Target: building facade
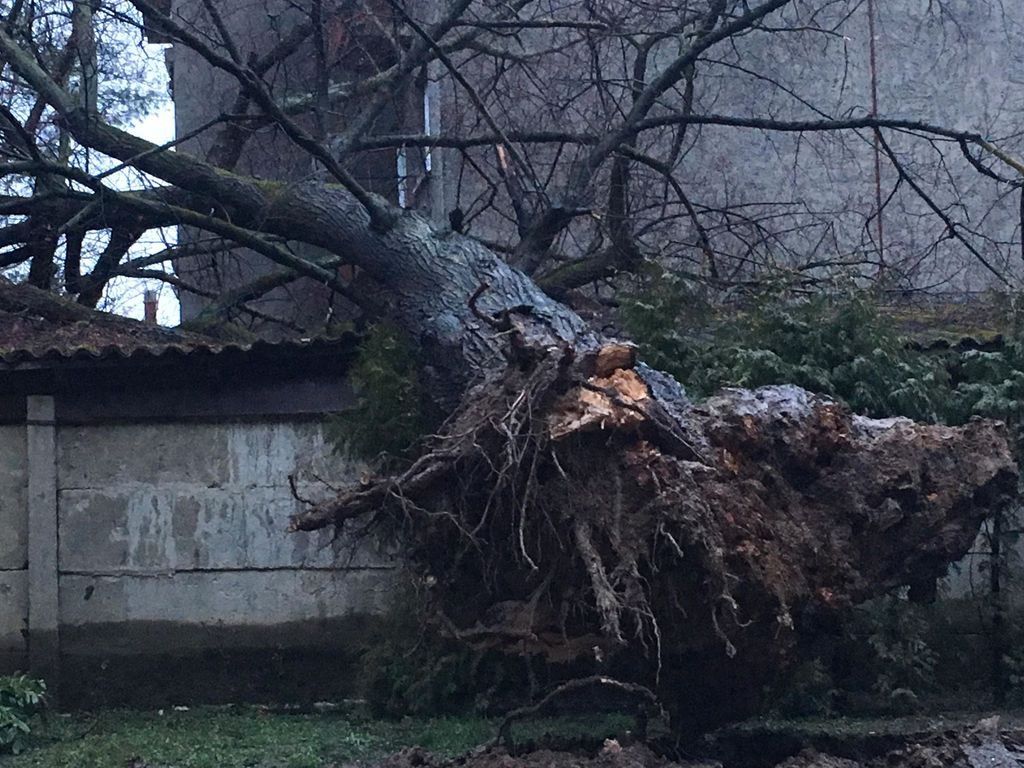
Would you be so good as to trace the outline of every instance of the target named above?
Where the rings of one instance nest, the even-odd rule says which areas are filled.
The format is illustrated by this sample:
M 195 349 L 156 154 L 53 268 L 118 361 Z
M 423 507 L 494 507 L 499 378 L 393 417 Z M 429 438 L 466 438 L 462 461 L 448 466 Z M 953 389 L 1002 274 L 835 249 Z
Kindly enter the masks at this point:
M 1021 257 L 1021 202 L 1013 172 L 990 157 L 966 158 L 957 142 L 931 134 L 886 130 L 879 141 L 872 130 L 790 131 L 719 125 L 692 125 L 677 137 L 665 135 L 645 150 L 655 157 L 673 156 L 681 181 L 728 282 L 738 282 L 768 271 L 815 279 L 879 280 L 891 290 L 967 293 L 1014 286 L 1024 275 Z M 755 122 L 832 121 L 877 115 L 983 134 L 1011 154 L 1024 153 L 1018 104 L 1024 103 L 1024 7 L 993 0 L 842 0 L 828 3 L 798 2 L 771 16 L 763 28 L 709 50 L 694 67 L 693 112 Z M 455 60 L 463 77 L 508 134 L 538 130 L 582 130 L 610 123 L 622 103 L 606 104 L 593 84 L 594 71 L 581 64 L 591 47 L 605 82 L 625 81 L 630 65 L 607 44 L 527 29 L 516 36 L 513 53 L 530 67 L 471 53 Z M 495 244 L 515 244 L 517 233 L 495 146 L 467 150 L 395 148 L 359 153 L 354 168 L 370 187 L 405 206 L 418 208 L 445 228 L 452 210 L 464 215 L 471 233 Z M 467 89 L 436 61 L 393 100 L 371 132 L 465 136 L 486 132 L 487 124 Z M 177 46 L 171 53 L 178 134 L 187 135 L 223 110 L 237 90 L 229 77 L 216 73 L 194 53 Z M 375 25 L 343 4 L 335 12 L 332 82 L 344 83 L 388 64 L 381 39 L 402 26 L 385 14 Z M 223 4 L 226 21 L 248 50 L 264 50 L 281 39 L 297 11 L 276 0 L 232 0 Z M 708 266 L 690 216 L 671 215 L 669 225 L 642 219 L 639 227 L 650 233 L 644 250 L 689 274 L 707 274 Z M 269 128 L 248 145 L 240 170 L 295 181 L 316 173 L 310 159 Z M 533 195 L 553 200 L 586 147 L 524 145 L 522 152 L 539 175 Z M 259 302 L 272 312 L 297 313 L 309 325 L 330 314 L 329 293 L 301 280 Z M 263 268 L 258 257 L 234 254 L 239 258 L 186 261 L 180 271 L 186 279 L 232 285 Z M 309 97 L 313 51 L 298 54 L 272 78 L 280 93 Z M 672 196 L 670 190 L 640 166 L 638 209 Z M 344 131 L 352 116 L 327 110 L 310 124 L 327 139 Z M 541 3 L 531 7 L 537 18 L 574 18 L 574 10 Z M 199 0 L 174 0 L 173 13 L 199 24 Z M 671 39 L 652 51 L 652 70 L 676 53 Z M 206 300 L 183 296 L 183 317 L 197 316 Z M 184 148 L 202 152 L 207 134 L 184 142 Z M 1001 183 L 979 172 L 978 161 L 1005 178 Z M 563 248 L 570 257 L 575 247 L 570 236 Z

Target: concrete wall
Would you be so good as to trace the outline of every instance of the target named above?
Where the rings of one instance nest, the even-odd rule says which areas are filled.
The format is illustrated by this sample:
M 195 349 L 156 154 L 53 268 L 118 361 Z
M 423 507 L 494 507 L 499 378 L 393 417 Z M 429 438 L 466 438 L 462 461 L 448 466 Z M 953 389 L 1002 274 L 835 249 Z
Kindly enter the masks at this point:
M 853 271 L 872 276 L 881 257 L 894 284 L 934 290 L 977 291 L 1000 286 L 999 280 L 960 241 L 944 238 L 946 226 L 908 184 L 899 184 L 898 172 L 881 153 L 881 197 L 891 198 L 882 217 L 884 248 L 879 246 L 876 220 L 875 153 L 870 132 L 854 134 L 785 134 L 718 127 L 702 128 L 680 174 L 692 190 L 696 206 L 744 205 L 752 217 L 781 216 L 770 228 L 784 232 L 774 244 L 763 243 L 757 252 L 775 251 L 784 262 L 787 251 L 809 261 L 816 255 L 866 262 Z M 1024 36 L 1024 4 L 985 0 L 874 0 L 878 114 L 980 133 L 1018 157 L 1023 145 L 1019 132 Z M 796 3 L 773 17 L 774 27 L 818 26 L 834 30 L 833 36 L 819 33 L 751 35 L 735 48 L 723 47 L 701 65 L 695 112 L 792 120 L 871 114 L 871 69 L 868 3 L 844 0 L 834 3 Z M 956 143 L 931 143 L 889 131 L 885 136 L 908 173 L 963 230 L 982 258 L 1003 274 L 1021 277 L 1019 198 L 1006 187 L 981 176 L 962 155 Z M 746 246 L 719 235 L 715 245 L 729 249 Z M 999 174 L 1014 175 L 996 164 Z
M 990 537 L 992 524 L 989 520 L 983 526 L 970 552 L 960 561 L 950 567 L 947 577 L 940 584 L 941 594 L 954 599 L 987 599 L 991 594 L 991 546 Z M 1000 579 L 1000 589 L 1004 600 L 1017 611 L 1024 612 L 1024 584 L 1021 577 L 1024 572 L 1024 540 L 1020 531 L 1021 510 L 1019 506 L 1016 510 L 1011 508 L 1005 515 L 1002 542 L 1004 558 L 1004 569 Z
M 175 107 L 176 135 L 183 137 L 222 113 L 237 98 L 238 82 L 231 76 L 213 68 L 195 52 L 180 44 L 168 52 Z M 218 10 L 245 58 L 271 50 L 296 24 L 310 17 L 311 2 L 302 0 L 218 0 Z M 271 316 L 288 318 L 315 334 L 329 322 L 343 321 L 352 308 L 318 281 L 302 279 L 276 289 L 246 304 Z M 281 130 L 269 124 L 248 139 L 235 171 L 260 177 L 294 181 L 323 178 L 324 172 L 308 153 L 298 148 Z M 279 268 L 257 252 L 240 250 L 231 253 L 192 257 L 176 261 L 175 272 L 194 285 L 215 284 L 224 290 L 244 284 Z M 364 186 L 393 201 L 398 201 L 397 155 L 393 149 L 361 153 L 348 161 L 348 168 Z M 278 99 L 306 97 L 316 77 L 314 50 L 308 43 L 266 76 Z M 332 78 L 339 80 L 364 76 L 390 64 L 385 43 L 340 47 L 328 63 Z M 371 133 L 391 133 L 401 130 L 417 131 L 422 122 L 422 93 L 415 86 L 396 95 L 370 128 Z M 182 24 L 203 33 L 213 24 L 200 0 L 172 0 L 172 15 Z M 341 131 L 349 115 L 358 113 L 360 105 L 349 103 L 344 112 L 328 111 L 321 127 L 309 114 L 294 117 L 313 135 L 319 135 L 322 127 L 329 135 Z M 204 158 L 220 135 L 214 128 L 181 141 L 180 149 Z M 182 319 L 195 318 L 210 302 L 209 298 L 185 291 L 180 296 Z M 281 330 L 244 316 L 238 322 L 248 322 L 265 335 Z M 328 255 L 308 246 L 301 253 L 314 261 Z M 182 227 L 181 236 L 189 240 L 198 234 Z M 335 30 L 339 33 L 349 34 L 347 21 Z M 347 12 L 338 15 L 347 20 Z
M 786 133 L 717 126 L 691 126 L 676 176 L 697 210 L 724 271 L 744 278 L 763 268 L 802 268 L 821 261 L 845 264 L 844 274 L 872 279 L 884 274 L 891 286 L 945 292 L 982 291 L 1003 285 L 981 260 L 1001 274 L 1021 279 L 1019 196 L 1008 186 L 983 177 L 963 156 L 956 142 L 932 142 L 887 130 L 885 136 L 907 173 L 958 226 L 977 252 L 946 236 L 947 226 L 900 176 L 883 152 L 875 150 L 871 131 Z M 1024 4 L 985 0 L 875 0 L 875 79 L 879 115 L 983 134 L 1017 157 L 1024 148 L 1019 115 L 1024 86 Z M 747 34 L 707 51 L 696 68 L 694 114 L 789 121 L 868 116 L 873 108 L 869 3 L 859 0 L 794 3 L 772 16 L 767 26 L 792 32 Z M 492 103 L 491 111 L 509 131 L 587 129 L 617 120 L 579 85 L 589 53 L 568 46 L 538 60 L 552 77 L 514 79 L 516 69 L 502 76 L 512 105 Z M 684 272 L 701 274 L 706 265 L 687 215 L 674 227 L 658 227 L 647 243 Z M 459 153 L 449 152 L 445 185 L 449 207 L 469 208 L 487 190 Z M 459 136 L 479 133 L 477 109 L 446 80 L 445 130 Z M 505 219 L 511 206 L 501 197 L 503 208 L 474 219 L 472 232 L 490 240 L 516 242 L 516 231 Z M 635 210 L 671 199 L 658 179 L 638 166 Z M 601 63 L 610 81 L 630 76 L 619 55 L 609 49 Z M 644 152 L 666 161 L 671 141 L 648 134 Z M 489 66 L 482 59 L 463 71 L 471 81 L 488 83 Z M 673 39 L 651 53 L 658 68 L 679 52 Z M 546 173 L 547 159 L 541 147 L 527 146 L 526 153 Z M 580 91 L 569 111 L 550 108 L 567 100 L 561 89 Z M 568 149 L 561 162 L 568 168 L 583 155 Z M 472 157 L 477 166 L 492 167 L 486 150 Z M 879 189 L 884 209 L 880 242 L 877 220 Z M 550 195 L 557 200 L 559 183 L 570 175 L 562 170 Z M 996 162 L 993 167 L 1006 177 L 1015 174 Z M 806 268 L 803 274 L 820 276 L 824 270 Z M 876 188 L 875 159 L 881 168 Z
M 383 586 L 391 575 L 388 565 L 370 553 L 346 553 L 344 542 L 332 542 L 331 534 L 285 534 L 289 518 L 302 505 L 292 497 L 286 476 L 298 470 L 309 496 L 329 494 L 329 488 L 312 480 L 314 475 L 335 486 L 352 480 L 352 466 L 333 455 L 318 423 L 254 423 L 212 424 L 144 424 L 58 428 L 58 482 L 60 593 L 62 624 L 73 627 L 140 622 L 261 626 L 381 610 L 385 604 Z M 103 651 L 85 646 L 65 651 Z
M 213 651 L 320 648 L 335 653 L 354 636 L 344 628 L 385 610 L 399 576 L 390 557 L 332 538 L 332 533 L 287 534 L 288 518 L 303 506 L 292 495 L 287 476 L 294 472 L 301 496 L 315 499 L 330 496 L 330 488 L 352 480 L 359 468 L 325 443 L 323 418 L 250 418 L 200 422 L 57 424 L 34 423 L 0 426 L 0 670 L 27 667 L 61 678 L 61 688 L 80 688 L 83 680 L 69 680 L 67 669 L 104 670 L 132 658 L 183 657 Z M 36 496 L 28 500 L 29 469 L 55 465 L 56 540 L 41 540 L 33 528 L 43 519 Z M 53 434 L 51 457 L 42 456 L 38 436 L 28 446 L 27 432 L 50 429 Z M 30 617 L 44 617 L 50 610 L 57 616 L 58 634 L 29 627 Z M 56 572 L 28 560 L 30 550 L 45 564 L 50 547 Z
M 26 440 L 24 426 L 0 426 L 0 667 L 21 666 L 26 660 L 26 646 L 24 633 L 27 625 L 27 559 L 26 470 Z

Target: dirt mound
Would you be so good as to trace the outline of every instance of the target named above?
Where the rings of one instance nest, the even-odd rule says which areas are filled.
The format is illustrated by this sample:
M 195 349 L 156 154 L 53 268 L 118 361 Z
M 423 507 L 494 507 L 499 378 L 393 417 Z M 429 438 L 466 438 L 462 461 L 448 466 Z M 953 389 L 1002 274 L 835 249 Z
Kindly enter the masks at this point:
M 891 753 L 884 758 L 871 764 L 869 768 L 946 768 L 1020 768 L 1024 765 L 1024 733 L 1014 732 L 1001 734 L 986 728 L 977 728 L 967 732 L 939 735 L 930 740 L 913 744 Z M 829 764 L 822 763 L 821 768 Z
M 860 762 L 807 751 L 780 764 L 777 768 L 1019 768 L 1024 765 L 1024 747 L 1021 740 L 1021 734 L 1008 735 L 969 733 L 965 734 L 944 734 L 925 741 L 908 745 L 876 760 Z
M 778 768 L 862 768 L 862 764 L 852 760 L 818 753 L 813 750 L 807 750 L 779 764 Z
M 807 750 L 778 764 L 775 768 L 1021 768 L 1024 764 L 1024 732 L 1017 731 L 1001 733 L 992 725 L 979 724 L 976 728 L 942 734 L 904 746 L 878 758 L 859 761 Z M 482 749 L 461 757 L 449 760 L 438 758 L 419 748 L 406 749 L 377 764 L 374 768 L 730 768 L 729 764 L 713 760 L 695 761 L 672 761 L 660 756 L 644 745 L 622 746 L 614 740 L 608 740 L 596 754 L 540 750 L 521 755 L 513 755 L 501 748 Z
M 638 744 L 624 747 L 614 740 L 608 740 L 596 755 L 592 755 L 543 749 L 515 756 L 502 748 L 492 748 L 482 749 L 452 760 L 440 759 L 419 748 L 405 749 L 373 767 L 375 768 L 723 768 L 719 762 L 674 762 L 659 756 L 646 746 Z

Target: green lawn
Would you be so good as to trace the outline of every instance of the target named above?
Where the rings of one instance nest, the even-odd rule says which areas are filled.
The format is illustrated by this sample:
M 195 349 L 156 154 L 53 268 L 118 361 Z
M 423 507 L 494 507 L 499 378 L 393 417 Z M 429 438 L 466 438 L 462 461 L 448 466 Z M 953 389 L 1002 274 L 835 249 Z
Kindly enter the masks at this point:
M 22 755 L 0 757 L 1 768 L 127 768 L 134 765 L 149 768 L 325 768 L 379 757 L 416 744 L 438 754 L 455 755 L 487 741 L 495 734 L 496 721 L 479 718 L 406 719 L 401 721 L 382 721 L 341 714 L 304 715 L 272 713 L 253 708 L 234 707 L 155 712 L 109 710 L 94 714 L 51 716 L 48 724 L 39 728 L 33 746 Z M 631 719 L 602 717 L 590 718 L 563 718 L 535 721 L 517 726 L 516 739 L 535 739 L 554 732 L 563 737 L 584 736 L 602 737 L 622 732 L 631 725 Z

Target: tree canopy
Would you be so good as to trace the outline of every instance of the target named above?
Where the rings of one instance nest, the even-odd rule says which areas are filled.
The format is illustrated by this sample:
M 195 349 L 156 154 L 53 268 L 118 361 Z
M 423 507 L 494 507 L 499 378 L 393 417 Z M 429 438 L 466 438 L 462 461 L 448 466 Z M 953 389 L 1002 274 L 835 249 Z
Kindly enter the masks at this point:
M 834 66 L 850 66 L 852 53 L 834 48 L 854 12 L 853 3 L 805 1 L 551 4 L 525 0 L 507 6 L 474 0 L 437 4 L 262 0 L 155 2 L 151 0 L 25 0 L 3 3 L 5 196 L 0 265 L 22 268 L 36 286 L 57 286 L 93 306 L 113 276 L 159 278 L 201 296 L 214 313 L 244 316 L 264 294 L 303 276 L 325 284 L 367 313 L 381 314 L 377 295 L 389 264 L 354 236 L 326 236 L 324 222 L 299 222 L 269 214 L 300 193 L 266 180 L 276 172 L 345 200 L 345 223 L 378 239 L 412 219 L 409 208 L 430 214 L 437 234 L 464 233 L 558 300 L 585 286 L 613 291 L 652 261 L 711 291 L 729 291 L 781 275 L 802 284 L 828 284 L 838 273 L 912 289 L 971 265 L 997 286 L 1015 282 L 1012 235 L 971 222 L 991 212 L 971 209 L 964 196 L 987 184 L 999 201 L 1014 191 L 1021 166 L 1008 149 L 984 133 L 864 110 L 835 114 L 823 105 L 835 95 L 786 59 L 819 62 L 811 46 L 821 43 Z M 871 151 L 883 166 L 879 204 L 862 206 L 859 239 L 840 238 L 841 220 L 786 201 L 786 189 L 767 190 L 778 198 L 752 202 L 742 185 L 760 188 L 757 175 L 711 191 L 713 171 L 745 146 L 775 153 L 781 166 L 810 153 L 815 184 L 831 166 L 857 164 Z M 170 146 L 153 147 L 126 128 L 152 97 L 153 57 L 139 53 L 143 25 L 154 38 L 173 42 L 179 98 L 205 101 Z M 201 256 L 227 261 L 242 245 L 251 260 L 275 264 L 226 282 L 180 267 Z M 878 218 L 906 232 L 918 218 L 929 222 L 930 239 L 886 257 Z M 176 246 L 140 257 L 131 247 L 147 230 L 174 225 L 191 228 Z M 337 277 L 340 264 L 362 271 L 367 290 Z M 960 261 L 945 273 L 922 263 L 952 254 Z M 942 24 L 956 15 L 942 7 L 927 11 Z M 952 169 L 958 162 L 978 178 L 972 180 Z M 948 169 L 944 180 L 930 171 L 936 162 Z M 420 103 L 433 97 L 425 125 Z M 269 152 L 292 158 L 275 166 Z

